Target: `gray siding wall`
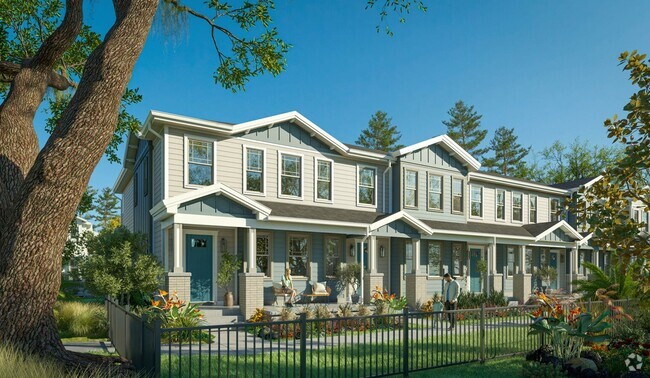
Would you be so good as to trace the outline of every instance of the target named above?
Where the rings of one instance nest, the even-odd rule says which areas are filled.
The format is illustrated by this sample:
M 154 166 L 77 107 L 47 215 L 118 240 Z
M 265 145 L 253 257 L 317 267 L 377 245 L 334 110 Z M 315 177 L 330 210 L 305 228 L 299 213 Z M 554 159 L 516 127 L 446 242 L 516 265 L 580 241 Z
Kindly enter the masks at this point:
M 322 143 L 315 139 L 308 141 L 304 139 L 309 135 L 304 132 L 297 133 L 294 125 L 290 127 L 265 129 L 239 137 L 225 138 L 192 132 L 186 134 L 211 139 L 217 141 L 216 153 L 217 157 L 216 180 L 243 194 L 244 162 L 244 146 L 265 150 L 265 179 L 266 191 L 264 195 L 250 194 L 251 198 L 270 201 L 308 205 L 375 211 L 375 208 L 358 206 L 356 200 L 357 190 L 356 181 L 358 164 L 372 166 L 377 170 L 376 187 L 377 209 L 382 211 L 384 190 L 382 174 L 387 165 L 358 161 L 335 154 L 327 148 L 327 153 L 323 153 Z M 278 151 L 289 154 L 302 155 L 303 171 L 303 194 L 302 199 L 279 198 L 278 193 L 279 158 Z M 170 196 L 174 196 L 194 189 L 184 187 L 184 130 L 169 127 L 168 183 Z M 315 201 L 315 158 L 329 159 L 333 161 L 333 203 Z M 291 135 L 291 137 L 282 137 L 278 139 L 277 135 Z M 284 133 L 289 128 L 293 133 Z
M 419 238 L 419 232 L 412 227 L 407 224 L 403 222 L 398 220 L 390 223 L 380 228 L 373 232 L 373 235 L 380 236 L 394 237 L 411 238 Z
M 139 140 L 138 149 L 134 166 L 134 174 L 132 179 L 135 185 L 134 186 L 133 196 L 134 200 L 133 205 L 133 231 L 147 235 L 148 245 L 148 249 L 153 252 L 153 245 L 152 218 L 149 211 L 152 207 L 152 200 L 153 192 L 152 187 L 151 172 L 151 143 L 145 140 Z M 137 191 L 135 190 L 137 185 Z
M 543 239 L 545 241 L 566 242 L 570 242 L 574 240 L 561 230 L 557 229 L 551 233 L 546 235 Z
M 315 152 L 326 153 L 330 151 L 329 147 L 316 138 L 312 137 L 308 131 L 297 125 L 289 122 L 285 122 L 268 128 L 261 128 L 254 130 L 247 134 L 241 134 L 234 136 L 236 137 L 254 141 L 267 142 L 308 150 Z
M 248 218 L 254 218 L 254 215 L 251 210 L 223 196 L 210 195 L 205 197 L 181 204 L 178 209 L 179 213 L 184 213 L 200 215 L 214 215 L 227 217 Z
M 131 231 L 133 231 L 133 177 L 127 185 L 122 195 L 122 212 L 121 219 L 122 225 Z
M 153 195 L 152 202 L 154 205 L 162 200 L 163 177 L 163 149 L 162 147 L 163 145 L 160 139 L 155 139 L 153 143 L 152 174 L 151 179 L 153 187 Z

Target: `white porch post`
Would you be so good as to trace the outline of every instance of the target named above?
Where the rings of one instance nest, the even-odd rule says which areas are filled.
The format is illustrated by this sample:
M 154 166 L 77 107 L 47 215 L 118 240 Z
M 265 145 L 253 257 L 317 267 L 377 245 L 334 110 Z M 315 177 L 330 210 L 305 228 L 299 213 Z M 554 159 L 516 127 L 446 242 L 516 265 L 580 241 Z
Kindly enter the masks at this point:
M 255 261 L 256 249 L 256 229 L 250 227 L 247 231 L 248 235 L 247 250 L 247 273 L 256 273 L 256 265 Z
M 371 236 L 369 240 L 369 246 L 368 250 L 369 256 L 369 272 L 372 273 L 377 273 L 377 243 L 376 236 Z
M 173 226 L 173 238 L 174 242 L 173 245 L 174 265 L 173 272 L 183 272 L 184 268 L 182 260 L 183 249 L 183 245 L 182 234 L 183 236 L 182 228 L 182 224 L 174 223 Z
M 599 264 L 599 251 L 596 249 L 595 248 L 592 252 L 592 263 L 596 265 L 597 266 L 602 269 L 603 267 L 602 268 Z
M 414 252 L 413 255 L 413 260 L 412 273 L 419 273 L 420 267 L 420 247 L 421 243 L 420 239 L 415 239 L 413 243 Z
M 519 245 L 518 256 L 518 263 L 517 272 L 521 274 L 525 274 L 529 272 L 526 272 L 525 259 L 525 251 L 526 247 L 525 245 L 521 245 L 520 247 Z

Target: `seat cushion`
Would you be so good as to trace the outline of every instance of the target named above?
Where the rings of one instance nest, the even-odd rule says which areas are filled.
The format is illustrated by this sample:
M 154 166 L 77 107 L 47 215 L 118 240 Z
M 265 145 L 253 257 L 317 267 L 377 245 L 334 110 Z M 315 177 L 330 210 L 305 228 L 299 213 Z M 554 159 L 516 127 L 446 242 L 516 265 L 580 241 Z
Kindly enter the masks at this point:
M 326 286 L 326 282 L 322 282 L 320 283 L 318 282 L 314 284 L 313 289 L 313 294 L 328 294 L 327 291 Z

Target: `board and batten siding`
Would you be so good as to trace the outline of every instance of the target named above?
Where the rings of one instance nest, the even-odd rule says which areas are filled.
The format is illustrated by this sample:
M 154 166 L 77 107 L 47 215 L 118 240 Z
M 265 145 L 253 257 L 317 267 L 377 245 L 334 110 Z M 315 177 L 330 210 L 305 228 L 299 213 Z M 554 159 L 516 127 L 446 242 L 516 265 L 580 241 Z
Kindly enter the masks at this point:
M 154 205 L 162 200 L 162 190 L 164 177 L 163 176 L 163 151 L 162 144 L 161 140 L 158 138 L 153 141 L 152 175 L 151 180 L 152 184 L 153 194 L 152 204 Z
M 265 150 L 265 170 L 264 175 L 266 191 L 264 195 L 246 194 L 254 199 L 314 206 L 321 206 L 374 211 L 374 207 L 357 206 L 356 200 L 357 186 L 357 165 L 368 165 L 376 168 L 376 192 L 377 210 L 381 211 L 383 207 L 383 183 L 382 174 L 387 165 L 363 162 L 343 157 L 332 152 L 328 153 L 320 152 L 321 148 L 307 147 L 301 148 L 291 145 L 286 146 L 261 142 L 257 140 L 240 137 L 227 138 L 187 132 L 188 137 L 192 135 L 217 141 L 216 152 L 217 156 L 216 181 L 243 194 L 244 162 L 244 146 Z M 193 190 L 184 186 L 184 130 L 170 127 L 168 145 L 168 179 L 169 196 L 172 197 Z M 303 182 L 302 199 L 282 198 L 278 196 L 279 164 L 278 152 L 302 156 L 303 166 Z M 333 170 L 332 185 L 333 203 L 327 202 L 315 201 L 315 158 L 333 160 Z

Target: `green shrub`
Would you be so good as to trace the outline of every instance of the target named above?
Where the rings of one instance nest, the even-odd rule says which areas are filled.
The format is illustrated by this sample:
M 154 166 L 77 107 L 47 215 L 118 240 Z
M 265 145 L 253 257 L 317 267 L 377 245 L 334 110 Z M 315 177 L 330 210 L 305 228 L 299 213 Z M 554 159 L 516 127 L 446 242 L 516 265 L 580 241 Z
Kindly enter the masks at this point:
M 566 377 L 568 376 L 562 369 L 560 365 L 546 364 L 532 361 L 528 361 L 523 364 L 523 377 L 538 378 L 547 378 Z
M 458 298 L 458 309 L 469 309 L 480 308 L 483 304 L 487 307 L 502 307 L 507 306 L 507 301 L 503 292 L 504 291 L 492 291 L 489 295 L 484 293 L 464 292 L 461 293 Z
M 64 338 L 74 337 L 103 338 L 107 338 L 108 326 L 107 315 L 104 306 L 92 303 L 70 302 L 57 302 L 54 309 L 54 313 L 60 335 Z

